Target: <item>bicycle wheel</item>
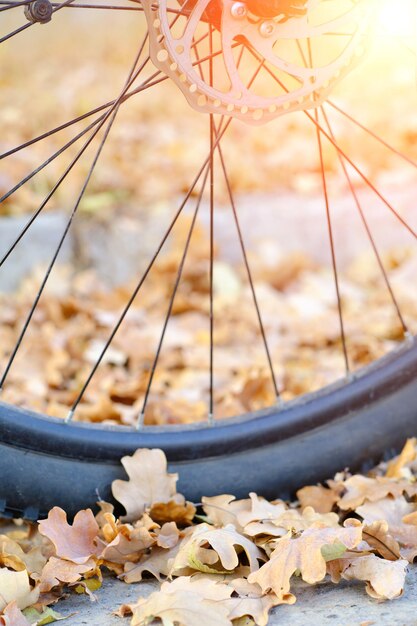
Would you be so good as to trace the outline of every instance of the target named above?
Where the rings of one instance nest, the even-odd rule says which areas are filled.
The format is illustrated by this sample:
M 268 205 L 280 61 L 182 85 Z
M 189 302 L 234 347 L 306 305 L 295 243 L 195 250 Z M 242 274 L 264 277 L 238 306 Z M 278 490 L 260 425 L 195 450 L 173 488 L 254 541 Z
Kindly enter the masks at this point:
M 15 163 L 21 153 L 29 150 L 27 162 L 39 157 L 38 165 L 13 183 L 0 200 L 7 206 L 66 153 L 71 156 L 63 171 L 43 178 L 47 193 L 2 254 L 0 267 L 6 275 L 15 254 L 25 257 L 25 240 L 48 206 L 53 203 L 76 170 L 84 174 L 31 302 L 5 338 L 0 411 L 0 511 L 35 519 L 57 504 L 72 514 L 100 498 L 110 498 L 110 482 L 123 474 L 119 458 L 143 446 L 165 450 L 171 469 L 180 473 L 179 488 L 195 503 L 203 496 L 227 491 L 240 496 L 251 490 L 270 497 L 285 496 L 304 483 L 322 480 L 345 466 L 356 468 L 398 448 L 406 437 L 416 433 L 417 352 L 412 326 L 416 303 L 411 294 L 398 293 L 361 198 L 363 190 L 372 195 L 412 241 L 417 236 L 412 216 L 387 199 L 382 185 L 375 183 L 350 146 L 337 139 L 336 116 L 375 144 L 385 154 L 393 156 L 413 172 L 416 167 L 411 150 L 395 146 L 330 99 L 346 84 L 363 87 L 370 75 L 357 79 L 367 61 L 362 59 L 373 39 L 388 36 L 379 32 L 383 18 L 404 17 L 391 3 L 382 5 L 366 0 L 313 0 L 233 2 L 229 0 L 161 0 L 152 4 L 144 2 L 91 4 L 69 0 L 60 4 L 42 0 L 19 2 L 1 1 L 0 10 L 7 16 L 24 8 L 24 17 L 5 19 L 7 32 L 0 37 L 1 46 L 10 46 L 4 72 L 29 29 L 35 30 L 38 45 L 56 25 L 59 38 L 72 27 L 85 34 L 97 28 L 99 11 L 117 23 L 115 15 L 125 14 L 143 34 L 127 77 L 119 93 L 102 105 L 83 109 L 69 120 L 11 147 L 7 144 L 1 156 L 3 163 Z M 46 413 L 46 403 L 28 401 L 13 387 L 25 374 L 35 375 L 28 364 L 34 344 L 20 358 L 29 334 L 43 322 L 39 313 L 49 281 L 79 215 L 82 203 L 116 123 L 128 102 L 158 90 L 166 118 L 175 113 L 174 91 L 190 105 L 188 116 L 208 121 L 208 150 L 194 178 L 135 285 L 110 323 L 101 321 L 102 341 L 78 373 L 69 365 L 69 380 L 51 383 L 60 393 L 68 412 L 62 419 Z M 322 221 L 328 240 L 334 310 L 343 375 L 331 385 L 290 400 L 277 348 L 269 341 L 275 316 L 265 316 L 239 214 L 227 153 L 227 139 L 232 122 L 240 129 L 257 127 L 265 136 L 294 115 L 311 125 L 322 194 Z M 198 398 L 206 403 L 205 420 L 196 409 L 195 424 L 149 425 L 149 404 L 169 322 L 178 312 L 174 308 L 207 185 L 208 242 L 199 259 L 206 262 L 206 284 L 197 288 L 207 297 L 206 385 Z M 220 178 L 230 208 L 256 328 L 245 340 L 238 327 L 234 341 L 242 345 L 241 358 L 255 339 L 263 349 L 262 376 L 269 376 L 263 407 L 249 403 L 243 416 L 235 416 L 236 403 L 219 417 L 216 382 L 216 219 L 216 184 Z M 131 427 L 79 422 L 79 412 L 92 401 L 91 389 L 108 383 L 97 378 L 101 369 L 115 366 L 105 359 L 149 281 L 162 250 L 194 197 L 197 203 L 189 215 L 186 237 L 166 291 L 165 308 L 151 360 L 141 362 L 145 381 L 135 387 Z M 351 354 L 336 240 L 325 146 L 330 146 L 377 267 L 393 320 L 388 354 L 363 368 L 363 361 Z M 231 320 L 237 324 L 243 310 L 238 299 Z M 408 31 L 397 44 L 409 54 Z M 4 325 L 11 327 L 6 314 L 12 298 L 6 295 Z M 62 316 L 72 325 L 71 305 Z M 72 134 L 61 144 L 56 138 L 62 132 Z M 53 59 L 43 53 L 46 69 Z M 69 12 L 80 17 L 64 22 Z M 128 402 L 120 393 L 116 403 Z M 302 168 L 295 158 L 293 170 Z M 88 165 L 82 159 L 92 153 Z M 51 332 L 52 315 L 46 327 Z M 149 109 L 143 118 L 149 122 Z

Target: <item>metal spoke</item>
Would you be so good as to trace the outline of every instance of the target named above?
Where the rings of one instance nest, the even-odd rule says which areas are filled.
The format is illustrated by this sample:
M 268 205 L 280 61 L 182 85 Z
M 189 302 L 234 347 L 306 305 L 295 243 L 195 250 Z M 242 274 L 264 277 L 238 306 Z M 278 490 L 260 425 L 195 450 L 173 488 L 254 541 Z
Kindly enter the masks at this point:
M 306 111 L 304 112 L 307 116 L 320 131 L 321 134 L 328 139 L 338 152 L 357 173 L 367 185 L 379 198 L 398 220 L 415 239 L 417 239 L 417 233 L 399 213 L 377 188 L 362 171 L 339 146 L 312 115 Z
M 69 127 L 81 121 L 114 105 L 115 101 L 114 99 L 73 119 L 30 140 L 10 150 L 0 155 L 0 160 L 12 155 L 24 149 Z M 122 98 L 121 102 L 123 103 L 131 97 L 147 89 L 167 80 L 167 76 L 163 76 L 159 79 L 155 80 L 162 72 L 157 71 L 140 86 L 129 92 Z
M 113 340 L 143 285 L 162 249 L 195 188 L 209 164 L 210 160 L 209 154 L 200 168 L 186 195 L 163 236 L 145 271 L 136 286 L 111 332 L 102 350 L 75 401 L 66 419 L 67 423 L 71 421 L 79 404 Z M 216 141 L 214 148 L 224 135 L 230 125 L 232 118 L 230 118 L 225 124 Z
M 2 154 L 0 154 L 0 160 L 12 155 L 21 150 L 34 144 L 76 123 L 85 119 L 90 116 L 100 112 L 107 108 L 111 107 L 115 102 L 114 100 L 106 103 L 59 126 L 36 137 Z M 138 94 L 146 89 L 162 83 L 168 80 L 168 76 L 163 76 L 157 78 L 162 72 L 157 71 L 148 78 L 144 86 L 140 86 L 125 94 L 122 100 L 124 102 L 133 96 Z M 193 66 L 198 66 L 210 59 L 210 54 L 193 63 Z M 213 54 L 213 58 L 218 56 L 223 52 L 220 50 Z M 194 44 L 195 46 L 203 39 L 207 37 L 207 34 Z M 233 47 L 241 46 L 243 44 L 235 43 Z
M 319 125 L 318 109 L 313 110 L 316 123 L 316 133 L 319 156 L 323 196 L 325 202 L 326 216 L 328 235 L 331 254 L 332 265 L 334 284 L 336 293 L 340 332 L 346 376 L 348 377 L 350 373 L 350 367 L 347 346 L 344 322 L 342 301 L 340 289 L 339 277 L 336 253 L 335 248 L 332 219 L 329 200 L 325 167 L 324 161 L 322 141 Z M 313 55 L 311 41 L 309 38 L 307 42 L 308 54 L 308 66 L 313 68 Z
M 417 233 L 398 212 L 363 172 L 337 143 L 332 138 L 320 124 L 318 120 L 306 110 L 302 111 L 321 133 L 334 146 L 337 151 L 357 173 L 366 184 L 379 198 L 383 203 L 414 238 L 417 239 Z M 289 91 L 273 72 L 265 65 L 265 69 L 278 84 L 288 93 Z M 261 60 L 258 54 L 250 46 L 246 45 L 247 48 L 256 59 Z
M 332 101 L 327 101 L 327 104 L 337 111 L 350 121 L 355 125 L 360 128 L 389 150 L 407 162 L 415 168 L 417 168 L 417 163 L 409 157 L 399 150 L 394 147 L 370 129 L 361 123 L 351 115 L 342 109 Z
M 221 165 L 226 185 L 239 240 L 243 258 L 253 299 L 255 309 L 261 334 L 265 350 L 275 394 L 278 404 L 281 400 L 279 389 L 275 373 L 270 349 L 268 343 L 265 329 L 256 292 L 248 257 L 238 214 L 231 184 L 224 158 L 221 145 L 219 142 L 218 151 Z
M 210 231 L 209 254 L 210 258 L 209 263 L 209 358 L 209 404 L 208 421 L 209 425 L 213 425 L 214 415 L 214 292 L 213 288 L 214 268 L 214 205 L 215 199 L 214 195 L 215 191 L 214 158 L 215 133 L 214 118 L 213 113 L 209 115 L 210 159 L 209 165 L 210 179 L 209 185 L 210 191 Z M 213 50 L 213 32 L 211 24 L 209 24 L 209 46 L 210 56 L 212 56 Z M 210 59 L 209 68 L 209 83 L 212 87 L 214 82 L 212 58 Z
M 328 192 L 323 153 L 322 140 L 319 127 L 317 125 L 316 132 L 319 155 L 321 175 L 322 187 L 325 204 L 327 227 L 331 254 L 333 274 L 336 294 L 341 338 L 346 375 L 349 376 L 350 370 L 344 323 L 342 302 L 340 290 L 339 278 L 336 254 L 335 249 L 333 229 Z M 315 113 L 316 120 L 318 121 L 318 112 L 316 108 Z
M 100 123 L 104 119 L 106 119 L 107 112 L 98 118 L 57 151 L 20 181 L 16 185 L 0 198 L 0 204 L 6 200 L 21 187 L 48 165 L 57 158 L 72 145 L 88 132 L 90 130 Z M 132 78 L 129 82 L 129 87 L 132 85 L 144 68 L 150 59 L 148 57 L 137 70 Z M 149 82 L 147 80 L 143 85 L 150 86 L 145 83 Z
M 178 269 L 176 278 L 162 330 L 155 356 L 153 361 L 140 415 L 137 424 L 137 429 L 140 429 L 144 426 L 146 410 L 151 389 L 167 329 L 176 296 L 181 280 L 192 237 L 207 181 L 209 169 L 207 166 L 194 212 L 181 259 Z
M 9 2 L 0 1 L 0 12 L 6 11 L 15 8 L 15 7 L 24 6 L 31 3 L 30 2 L 33 0 L 23 0 L 19 2 L 7 3 Z
M 385 283 L 397 314 L 405 336 L 408 336 L 410 333 L 401 311 L 400 307 L 389 278 L 374 238 L 357 193 L 350 175 L 348 171 L 344 160 L 338 152 L 338 158 L 342 169 L 350 190 L 351 194 L 356 206 L 367 235 L 383 277 Z M 332 138 L 332 139 L 336 141 L 335 136 L 324 107 L 321 107 L 322 114 L 324 118 L 328 131 Z
M 106 114 L 105 113 L 91 123 L 74 137 L 49 157 L 41 164 L 24 177 L 2 196 L 0 198 L 0 205 L 8 199 L 17 191 L 52 162 L 62 154 L 70 147 L 97 125 L 104 119 Z
M 0 44 L 1 44 L 27 29 L 34 25 L 37 22 L 27 22 L 27 23 L 19 27 L 10 33 L 0 38 Z M 53 13 L 54 13 L 71 4 L 74 0 L 66 0 L 62 3 L 58 4 L 53 8 Z
M 0 260 L 0 269 L 21 240 L 52 197 L 91 143 L 107 120 L 110 111 L 97 120 L 92 126 L 98 124 L 96 128 L 70 163 L 41 204 L 28 221 L 22 230 L 13 242 L 9 248 Z M 122 99 L 118 103 L 118 107 L 122 103 Z M 132 80 L 128 83 L 131 84 Z M 117 100 L 115 100 L 116 105 Z M 144 43 L 142 45 L 143 48 Z
M 122 92 L 115 104 L 106 115 L 105 120 L 110 119 L 104 134 L 97 150 L 81 190 L 67 222 L 65 228 L 56 248 L 53 256 L 29 312 L 15 346 L 10 356 L 4 372 L 0 380 L 0 390 L 2 389 L 24 338 L 47 283 L 74 219 L 82 199 L 90 181 L 98 161 L 115 120 L 120 107 L 122 97 L 129 87 L 136 67 L 140 57 L 141 52 L 136 56 L 134 64 L 130 72 Z

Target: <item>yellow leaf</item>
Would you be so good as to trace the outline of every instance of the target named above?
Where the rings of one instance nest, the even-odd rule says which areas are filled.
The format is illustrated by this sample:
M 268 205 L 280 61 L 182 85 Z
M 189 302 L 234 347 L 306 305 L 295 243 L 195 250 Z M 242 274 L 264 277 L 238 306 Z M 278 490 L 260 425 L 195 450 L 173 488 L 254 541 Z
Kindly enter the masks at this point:
M 412 438 L 408 439 L 400 455 L 395 458 L 391 461 L 388 464 L 386 475 L 389 478 L 401 478 L 403 475 L 403 468 L 410 463 L 416 459 L 416 454 L 417 438 Z

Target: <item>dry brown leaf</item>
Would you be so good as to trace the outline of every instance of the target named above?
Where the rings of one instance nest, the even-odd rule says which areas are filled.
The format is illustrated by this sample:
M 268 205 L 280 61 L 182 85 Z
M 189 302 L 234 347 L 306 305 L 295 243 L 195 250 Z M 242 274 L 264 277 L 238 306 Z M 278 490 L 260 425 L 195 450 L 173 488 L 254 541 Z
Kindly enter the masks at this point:
M 130 583 L 140 582 L 143 578 L 145 572 L 160 580 L 162 576 L 167 577 L 171 572 L 173 563 L 181 545 L 179 544 L 168 550 L 158 547 L 154 547 L 149 555 L 141 558 L 138 564 L 127 562 L 124 567 L 124 572 L 121 576 L 125 582 Z
M 207 600 L 199 593 L 187 591 L 178 591 L 170 593 L 160 591 L 152 594 L 148 598 L 141 601 L 136 605 L 130 626 L 145 626 L 158 617 L 164 626 L 171 626 L 175 623 L 178 626 L 232 626 L 232 622 L 228 617 L 229 609 L 215 600 Z
M 401 556 L 412 562 L 417 554 L 417 525 L 406 523 L 405 520 L 410 518 L 409 516 L 416 512 L 417 505 L 408 502 L 402 497 L 396 499 L 386 498 L 374 503 L 368 502 L 357 508 L 356 512 L 362 517 L 366 525 L 383 520 L 388 524 L 389 533 L 400 545 L 400 550 Z
M 230 597 L 234 590 L 228 583 L 228 577 L 222 578 L 216 575 L 196 574 L 190 576 L 181 576 L 169 582 L 162 583 L 160 590 L 165 593 L 172 593 L 180 591 L 186 591 L 199 594 L 207 600 L 213 600 L 219 602 L 226 600 Z
M 280 518 L 287 509 L 286 504 L 282 501 L 272 503 L 254 493 L 250 493 L 250 498 L 251 506 L 249 511 L 244 510 L 237 513 L 237 517 L 238 523 L 243 527 L 244 527 L 253 522 L 268 522 Z
M 395 457 L 390 463 L 389 461 L 386 473 L 386 477 L 391 478 L 403 478 L 403 473 L 404 467 L 416 459 L 417 451 L 416 453 L 417 440 L 416 438 L 408 439 L 402 451 L 399 456 Z
M 177 493 L 173 498 L 173 499 L 166 503 L 162 503 L 160 502 L 153 505 L 149 512 L 150 517 L 157 522 L 162 524 L 168 522 L 174 522 L 182 526 L 191 524 L 196 512 L 196 508 L 192 503 L 184 501 L 184 497 Z
M 343 510 L 355 510 L 366 501 L 372 502 L 376 502 L 385 498 L 389 495 L 396 498 L 405 493 L 411 497 L 417 493 L 417 486 L 405 480 L 395 480 L 383 477 L 370 478 L 360 475 L 355 475 L 344 481 L 345 493 L 338 501 L 339 508 Z
M 232 523 L 240 533 L 243 529 L 238 522 L 237 516 L 239 512 L 250 511 L 251 507 L 251 499 L 238 500 L 232 495 L 224 494 L 219 496 L 209 497 L 202 496 L 203 509 L 210 523 L 216 526 L 222 527 Z
M 357 580 L 366 581 L 366 591 L 372 597 L 379 600 L 391 600 L 400 597 L 403 593 L 408 564 L 406 560 L 390 561 L 385 560 L 373 555 L 368 555 L 351 560 L 341 576 L 346 580 Z
M 263 553 L 255 546 L 253 542 L 237 532 L 234 526 L 230 524 L 223 528 L 214 528 L 205 523 L 194 527 L 190 537 L 182 543 L 171 572 L 172 575 L 188 567 L 202 572 L 206 565 L 213 565 L 213 559 L 208 560 L 203 554 L 201 549 L 206 544 L 211 548 L 206 554 L 213 556 L 213 551 L 222 571 L 232 571 L 238 567 L 239 563 L 238 553 L 242 548 L 245 553 L 252 572 L 259 568 L 258 560 L 264 560 Z M 207 571 L 211 570 L 210 566 Z
M 176 483 L 178 479 L 178 474 L 167 474 L 167 461 L 164 453 L 160 450 L 138 449 L 132 457 L 124 456 L 121 461 L 129 477 L 129 481 L 115 480 L 112 484 L 112 491 L 115 499 L 123 505 L 126 511 L 126 515 L 123 520 L 129 522 L 135 521 L 141 518 L 145 510 L 156 504 L 170 502 L 176 494 Z
M 322 514 L 318 513 L 311 507 L 307 507 L 301 512 L 297 509 L 287 509 L 274 520 L 263 522 L 252 522 L 245 526 L 244 531 L 248 536 L 255 536 L 261 534 L 269 535 L 273 537 L 283 537 L 290 529 L 293 533 L 297 533 L 307 529 L 317 522 L 329 527 L 337 527 L 339 524 L 339 516 L 335 513 L 330 513 Z
M 2 615 L 0 617 L 0 624 L 3 626 L 31 626 L 30 624 L 21 611 L 18 607 L 15 601 L 8 604 L 5 608 Z M 0 594 L 1 597 L 1 591 Z
M 321 485 L 317 485 L 315 486 L 307 486 L 297 491 L 296 495 L 300 503 L 302 509 L 310 505 L 316 512 L 324 514 L 332 511 L 336 503 L 339 498 L 339 494 L 332 490 Z
M 259 571 L 251 574 L 248 579 L 250 583 L 258 583 L 264 593 L 271 590 L 281 599 L 285 599 L 290 592 L 290 579 L 298 569 L 304 581 L 310 584 L 314 584 L 322 580 L 326 574 L 326 560 L 322 550 L 329 547 L 335 551 L 339 549 L 353 549 L 360 543 L 362 536 L 362 525 L 354 520 L 348 520 L 349 524 L 346 528 L 328 528 L 318 523 L 305 531 L 298 537 L 293 537 L 291 533 L 279 540 L 276 548 L 267 563 L 263 565 Z
M 8 536 L 4 535 L 0 535 L 0 566 L 2 566 L 19 571 L 27 570 L 29 574 L 40 574 L 47 560 L 43 555 L 40 547 L 36 547 L 26 553 L 19 544 Z
M 61 559 L 55 557 L 51 557 L 43 570 L 40 579 L 40 590 L 42 593 L 46 593 L 50 591 L 55 587 L 60 585 L 63 583 L 71 584 L 79 581 L 84 574 L 95 570 L 96 565 L 95 561 L 91 559 L 85 563 L 79 564 L 69 561 Z
M 170 522 L 164 524 L 160 530 L 156 532 L 156 544 L 160 547 L 166 549 L 172 548 L 177 545 L 180 538 L 180 533 L 175 522 Z
M 376 521 L 369 525 L 365 525 L 363 529 L 363 538 L 370 547 L 370 548 L 374 550 L 384 559 L 394 561 L 401 558 L 400 547 L 398 543 L 388 532 L 389 529 L 388 524 L 384 519 L 379 521 Z
M 245 578 L 238 578 L 232 579 L 228 576 L 221 578 L 216 575 L 197 574 L 190 577 L 180 577 L 171 582 L 162 583 L 161 591 L 168 593 L 183 591 L 194 593 L 198 593 L 207 600 L 213 600 L 229 609 L 229 619 L 234 620 L 246 616 L 251 616 L 259 626 L 267 626 L 269 610 L 283 602 L 274 594 L 263 595 L 260 587 L 256 584 L 250 584 Z M 288 596 L 287 603 L 291 604 L 295 602 L 295 596 Z
M 0 612 L 4 610 L 9 603 L 15 601 L 18 608 L 23 609 L 36 603 L 39 597 L 39 587 L 32 588 L 30 584 L 29 577 L 27 571 L 12 571 L 5 568 L 0 568 Z
M 110 563 L 123 564 L 127 562 L 138 562 L 144 552 L 155 543 L 155 537 L 144 527 L 135 528 L 124 525 L 119 526 L 120 531 L 114 539 L 103 550 L 100 555 L 100 559 Z
M 98 550 L 96 542 L 99 530 L 99 527 L 90 509 L 81 511 L 75 516 L 72 526 L 68 524 L 66 512 L 58 507 L 54 507 L 49 513 L 48 518 L 39 522 L 39 532 L 50 540 L 54 544 L 57 556 L 77 564 L 85 564 Z
M 229 618 L 233 620 L 247 616 L 252 617 L 257 626 L 267 626 L 269 619 L 269 613 L 272 608 L 283 603 L 288 604 L 294 604 L 296 600 L 295 596 L 289 594 L 283 599 L 278 598 L 274 593 L 264 595 L 259 585 L 250 583 L 245 579 L 234 579 L 230 584 L 238 595 L 238 597 L 233 597 L 223 603 L 230 609 Z

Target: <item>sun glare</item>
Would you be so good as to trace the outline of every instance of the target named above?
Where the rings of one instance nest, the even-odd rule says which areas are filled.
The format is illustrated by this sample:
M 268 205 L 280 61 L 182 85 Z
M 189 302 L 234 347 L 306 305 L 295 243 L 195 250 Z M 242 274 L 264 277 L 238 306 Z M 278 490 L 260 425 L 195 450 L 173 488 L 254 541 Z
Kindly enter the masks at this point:
M 379 25 L 383 32 L 391 36 L 400 37 L 417 37 L 417 0 L 379 0 L 380 4 L 379 15 L 378 19 Z

